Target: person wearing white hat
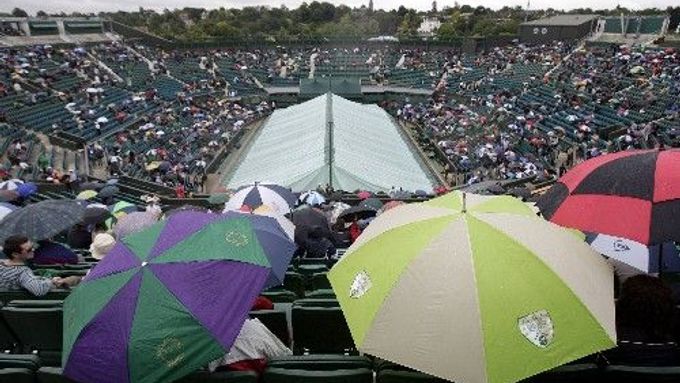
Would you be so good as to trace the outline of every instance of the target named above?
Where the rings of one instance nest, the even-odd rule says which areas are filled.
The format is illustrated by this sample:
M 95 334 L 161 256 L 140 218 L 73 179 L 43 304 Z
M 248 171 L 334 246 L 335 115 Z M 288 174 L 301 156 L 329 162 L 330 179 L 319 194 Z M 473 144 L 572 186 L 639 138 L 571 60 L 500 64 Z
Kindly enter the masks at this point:
M 102 260 L 110 251 L 114 247 L 116 243 L 115 238 L 111 234 L 107 233 L 98 233 L 95 237 L 90 247 L 90 252 L 92 257 L 98 260 Z

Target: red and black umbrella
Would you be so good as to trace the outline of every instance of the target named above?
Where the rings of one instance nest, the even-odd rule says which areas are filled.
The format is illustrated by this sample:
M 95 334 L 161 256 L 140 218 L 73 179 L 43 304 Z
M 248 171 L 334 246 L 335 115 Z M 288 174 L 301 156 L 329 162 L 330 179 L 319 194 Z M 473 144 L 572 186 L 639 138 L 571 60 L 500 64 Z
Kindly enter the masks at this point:
M 630 239 L 646 245 L 659 244 L 671 241 L 680 241 L 680 150 L 641 150 L 639 151 L 628 151 L 605 155 L 583 162 L 564 175 L 550 190 L 537 201 L 537 205 L 546 219 L 563 226 L 574 228 L 587 232 L 598 233 Z

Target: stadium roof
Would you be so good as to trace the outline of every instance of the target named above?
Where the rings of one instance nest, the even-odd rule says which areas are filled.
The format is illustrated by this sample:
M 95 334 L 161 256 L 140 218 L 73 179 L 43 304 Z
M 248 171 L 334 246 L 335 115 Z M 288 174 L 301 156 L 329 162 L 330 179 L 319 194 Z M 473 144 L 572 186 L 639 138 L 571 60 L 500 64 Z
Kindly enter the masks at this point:
M 598 15 L 580 14 L 567 14 L 563 15 L 559 15 L 547 18 L 526 22 L 520 25 L 529 25 L 552 26 L 575 26 L 580 25 L 584 23 L 589 22 L 599 17 Z
M 329 183 L 336 189 L 351 191 L 359 189 L 377 191 L 387 191 L 393 186 L 412 191 L 420 189 L 431 190 L 435 179 L 426 169 L 422 161 L 405 140 L 399 128 L 384 110 L 375 105 L 364 105 L 347 100 L 335 95 L 325 94 L 304 103 L 276 111 L 263 126 L 251 143 L 241 161 L 226 179 L 228 187 L 236 187 L 258 181 L 270 182 L 289 187 L 296 191 L 308 190 Z

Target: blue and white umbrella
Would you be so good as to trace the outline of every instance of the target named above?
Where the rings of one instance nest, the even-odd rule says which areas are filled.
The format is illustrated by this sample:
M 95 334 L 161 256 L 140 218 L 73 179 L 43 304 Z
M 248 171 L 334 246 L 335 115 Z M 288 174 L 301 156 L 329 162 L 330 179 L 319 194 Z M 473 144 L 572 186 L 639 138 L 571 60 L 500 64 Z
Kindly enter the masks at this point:
M 306 204 L 312 206 L 316 206 L 324 204 L 326 201 L 325 197 L 317 191 L 310 190 L 310 191 L 304 193 L 300 196 L 299 201 L 300 204 Z
M 286 188 L 275 184 L 255 183 L 255 184 L 242 187 L 236 190 L 236 191 L 226 204 L 225 208 L 229 210 L 239 210 L 244 204 L 254 210 L 260 206 L 265 205 L 282 214 L 289 212 L 293 207 L 297 199 L 294 193 Z
M 0 183 L 0 190 L 5 190 L 14 191 L 18 189 L 18 187 L 24 183 L 22 180 L 16 179 L 10 179 L 12 180 L 5 181 Z
M 627 239 L 603 234 L 586 234 L 586 240 L 593 249 L 604 255 L 633 267 L 646 273 L 671 272 L 680 272 L 680 255 L 677 248 L 673 242 L 665 243 L 661 245 L 657 245 L 647 246 L 641 243 Z
M 0 203 L 0 222 L 6 216 L 10 213 L 18 208 L 17 206 L 7 203 Z

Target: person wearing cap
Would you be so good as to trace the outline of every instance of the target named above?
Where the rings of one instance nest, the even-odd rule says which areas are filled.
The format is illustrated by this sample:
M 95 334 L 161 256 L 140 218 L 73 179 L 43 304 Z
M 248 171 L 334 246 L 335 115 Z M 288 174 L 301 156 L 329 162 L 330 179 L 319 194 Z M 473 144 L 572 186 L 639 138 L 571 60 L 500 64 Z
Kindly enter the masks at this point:
M 15 235 L 7 238 L 4 243 L 3 247 L 3 251 L 7 258 L 0 263 L 0 289 L 17 290 L 24 289 L 36 296 L 42 296 L 48 293 L 52 289 L 59 287 L 71 286 L 76 284 L 80 280 L 72 277 L 65 278 L 55 277 L 50 279 L 42 277 L 35 276 L 32 271 L 26 264 L 30 260 L 34 257 L 34 249 L 33 244 L 27 237 L 19 235 Z
M 102 232 L 97 234 L 94 239 L 89 249 L 92 257 L 98 260 L 102 260 L 111 250 L 115 246 L 116 242 L 115 238 L 111 234 Z

